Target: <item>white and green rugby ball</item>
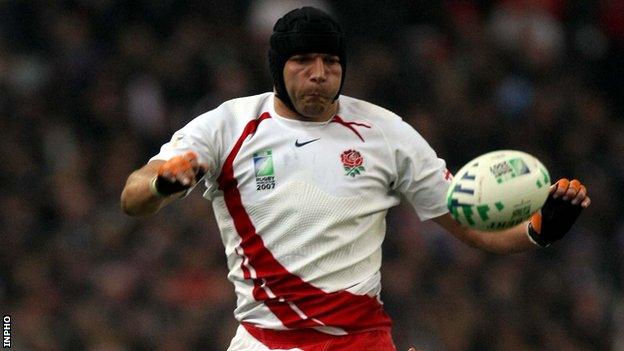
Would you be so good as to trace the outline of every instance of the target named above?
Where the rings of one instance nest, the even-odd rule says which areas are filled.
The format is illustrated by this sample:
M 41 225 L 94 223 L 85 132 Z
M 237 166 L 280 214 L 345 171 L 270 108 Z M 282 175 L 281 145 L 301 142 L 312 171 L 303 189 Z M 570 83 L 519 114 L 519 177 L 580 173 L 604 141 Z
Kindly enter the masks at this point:
M 545 202 L 549 192 L 550 178 L 548 171 L 538 159 L 524 152 L 512 150 L 500 150 L 484 154 L 470 161 L 455 174 L 447 193 L 447 204 L 451 214 L 457 221 L 472 228 L 489 231 L 497 230 L 511 227 L 524 221 L 541 208 Z

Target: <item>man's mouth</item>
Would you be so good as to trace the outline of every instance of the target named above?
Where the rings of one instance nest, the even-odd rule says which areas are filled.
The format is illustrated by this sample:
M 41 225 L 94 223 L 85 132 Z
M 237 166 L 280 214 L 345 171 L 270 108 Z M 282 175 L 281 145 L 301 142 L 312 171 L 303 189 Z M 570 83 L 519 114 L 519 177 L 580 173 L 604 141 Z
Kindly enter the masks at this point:
M 318 92 L 309 92 L 311 93 L 307 93 L 303 96 L 305 96 L 313 98 L 327 98 L 324 93 Z

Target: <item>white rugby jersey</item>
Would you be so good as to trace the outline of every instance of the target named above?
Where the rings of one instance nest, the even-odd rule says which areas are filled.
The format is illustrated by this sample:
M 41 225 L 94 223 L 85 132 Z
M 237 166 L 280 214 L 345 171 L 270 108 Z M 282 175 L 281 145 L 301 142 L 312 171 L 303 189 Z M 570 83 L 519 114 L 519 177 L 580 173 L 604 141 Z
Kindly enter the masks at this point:
M 231 100 L 193 120 L 174 134 L 153 159 L 166 160 L 191 150 L 197 153 L 199 161 L 208 165 L 204 197 L 211 200 L 224 244 L 229 270 L 228 278 L 233 283 L 237 297 L 236 318 L 241 322 L 275 330 L 309 328 L 336 335 L 357 331 L 389 328 L 391 323 L 379 301 L 380 285 L 381 245 L 385 235 L 387 210 L 399 203 L 401 194 L 409 200 L 421 221 L 446 214 L 445 194 L 449 183 L 445 163 L 413 128 L 389 111 L 367 102 L 340 95 L 338 113 L 328 122 L 304 122 L 279 116 L 274 110 L 274 93 L 268 93 Z

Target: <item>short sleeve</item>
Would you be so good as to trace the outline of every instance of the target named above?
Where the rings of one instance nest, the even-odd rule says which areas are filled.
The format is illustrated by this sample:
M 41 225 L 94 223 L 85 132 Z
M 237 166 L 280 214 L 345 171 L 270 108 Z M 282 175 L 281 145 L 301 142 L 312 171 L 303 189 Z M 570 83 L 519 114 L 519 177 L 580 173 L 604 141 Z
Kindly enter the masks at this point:
M 189 151 L 195 152 L 198 156 L 198 161 L 208 166 L 206 177 L 211 179 L 219 168 L 217 160 L 220 159 L 214 150 L 218 150 L 215 143 L 216 142 L 214 134 L 206 125 L 210 113 L 207 113 L 192 120 L 185 126 L 174 133 L 170 141 L 161 146 L 160 152 L 151 158 L 150 161 L 155 160 L 168 160 L 172 158 L 183 154 Z
M 407 123 L 401 122 L 402 126 L 393 140 L 393 148 L 396 165 L 397 177 L 394 189 L 403 195 L 411 204 L 422 221 L 440 216 L 448 212 L 445 199 L 451 176 L 446 167 L 446 162 L 437 156 L 435 152 L 422 136 Z

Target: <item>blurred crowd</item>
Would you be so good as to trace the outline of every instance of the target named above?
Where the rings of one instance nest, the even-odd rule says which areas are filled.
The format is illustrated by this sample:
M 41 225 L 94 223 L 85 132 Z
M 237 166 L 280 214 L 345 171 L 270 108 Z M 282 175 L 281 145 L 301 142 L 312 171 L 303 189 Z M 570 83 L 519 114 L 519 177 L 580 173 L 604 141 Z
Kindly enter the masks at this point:
M 577 177 L 587 185 L 593 202 L 564 240 L 548 249 L 509 256 L 496 256 L 468 248 L 430 222 L 419 222 L 410 206 L 402 205 L 390 211 L 384 248 L 383 301 L 394 320 L 393 333 L 399 351 L 412 345 L 426 351 L 503 350 L 624 350 L 624 216 L 624 102 L 624 2 L 616 0 L 418 1 L 266 1 L 86 0 L 54 1 L 0 1 L 0 242 L 0 314 L 12 316 L 12 342 L 15 350 L 225 350 L 237 325 L 232 315 L 236 296 L 226 277 L 226 261 L 211 208 L 199 191 L 148 219 L 129 218 L 120 212 L 119 197 L 129 172 L 143 165 L 174 132 L 192 118 L 230 98 L 261 93 L 272 89 L 267 60 L 268 38 L 275 20 L 292 8 L 309 3 L 329 10 L 342 24 L 349 37 L 345 94 L 374 102 L 401 115 L 425 137 L 453 171 L 483 152 L 506 148 L 534 153 L 548 168 L 552 178 Z

